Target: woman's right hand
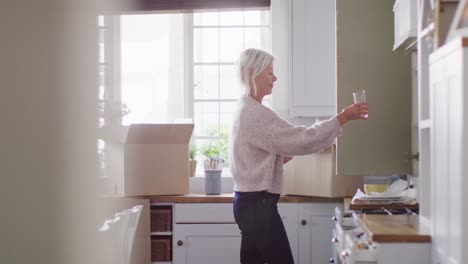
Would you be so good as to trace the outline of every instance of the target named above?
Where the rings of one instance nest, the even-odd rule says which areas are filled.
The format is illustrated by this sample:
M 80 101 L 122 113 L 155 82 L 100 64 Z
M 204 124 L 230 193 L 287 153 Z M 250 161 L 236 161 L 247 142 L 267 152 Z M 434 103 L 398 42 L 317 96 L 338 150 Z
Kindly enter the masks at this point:
M 347 122 L 351 120 L 355 120 L 360 119 L 367 120 L 368 114 L 368 103 L 366 102 L 361 102 L 363 103 L 358 103 L 350 105 L 343 109 L 336 117 L 338 120 L 341 126 L 345 124 Z

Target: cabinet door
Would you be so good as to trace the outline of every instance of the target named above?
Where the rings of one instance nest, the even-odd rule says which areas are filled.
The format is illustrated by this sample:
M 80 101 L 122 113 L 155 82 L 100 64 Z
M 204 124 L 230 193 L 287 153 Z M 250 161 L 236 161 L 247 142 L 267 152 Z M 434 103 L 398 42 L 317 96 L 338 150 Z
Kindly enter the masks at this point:
M 174 264 L 188 263 L 197 264 L 221 263 L 225 264 L 234 263 L 239 263 L 241 236 L 237 224 L 203 223 L 193 221 L 189 224 L 176 224 L 174 229 L 173 246 L 173 260 Z M 279 203 L 278 210 L 282 218 L 288 237 L 295 262 L 298 263 L 298 227 L 297 223 L 298 209 L 297 204 L 293 203 Z M 175 219 L 185 219 L 184 215 L 188 215 L 184 211 L 184 207 L 178 204 L 176 208 L 180 217 Z M 218 210 L 222 211 L 228 208 L 232 211 L 232 204 L 219 204 Z M 205 208 L 211 204 L 192 204 L 192 207 Z M 204 214 L 200 209 L 197 214 Z M 213 221 L 210 219 L 204 219 L 204 221 Z
M 306 117 L 331 116 L 336 113 L 335 100 L 336 95 L 335 91 L 336 81 L 335 58 L 335 17 L 334 13 L 335 7 L 335 1 L 325 0 L 292 0 L 292 9 L 292 88 L 290 91 L 290 112 L 292 117 Z
M 240 261 L 240 250 L 241 236 L 237 224 L 175 224 L 173 244 L 173 263 L 176 264 L 238 264 Z
M 369 106 L 369 117 L 367 121 L 356 121 L 346 124 L 343 128 L 344 134 L 338 139 L 337 150 L 337 175 L 376 175 L 407 174 L 411 173 L 411 162 L 405 159 L 405 153 L 411 153 L 411 58 L 405 54 L 392 51 L 393 35 L 393 14 L 392 10 L 393 0 L 358 0 L 354 1 L 344 0 L 336 0 L 337 40 L 337 106 L 339 110 L 353 103 L 352 91 L 366 89 Z
M 466 176 L 466 137 L 467 133 L 466 116 L 466 79 L 467 73 L 465 64 L 467 60 L 465 47 L 461 46 L 462 41 L 455 40 L 433 53 L 430 58 L 430 81 L 431 111 L 433 128 L 431 152 L 432 159 L 430 164 L 432 169 L 431 180 L 432 189 L 431 196 L 431 209 L 433 210 L 431 215 L 432 227 L 433 250 L 435 259 L 441 263 L 466 263 L 466 238 L 468 233 L 466 227 L 466 205 L 462 205 L 467 185 Z
M 330 258 L 333 257 L 333 246 L 331 241 L 333 229 L 333 223 L 332 218 L 334 214 L 334 208 L 341 205 L 333 203 L 327 204 L 321 203 L 323 204 L 303 204 L 299 205 L 299 263 L 302 264 L 328 263 Z
M 298 223 L 297 225 L 298 219 L 298 204 L 294 203 L 278 203 L 278 211 L 282 219 L 288 238 L 295 263 L 299 263 L 298 260 Z

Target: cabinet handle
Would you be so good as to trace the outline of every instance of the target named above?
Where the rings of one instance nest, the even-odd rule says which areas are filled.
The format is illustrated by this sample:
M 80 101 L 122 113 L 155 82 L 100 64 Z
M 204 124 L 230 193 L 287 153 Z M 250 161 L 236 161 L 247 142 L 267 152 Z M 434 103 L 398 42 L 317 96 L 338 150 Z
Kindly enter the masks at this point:
M 333 216 L 332 219 L 335 223 L 336 222 L 338 221 L 338 218 L 335 216 Z
M 183 241 L 179 240 L 178 239 L 177 244 L 178 246 L 182 246 L 183 245 Z
M 335 263 L 335 262 L 334 258 L 330 258 L 329 261 L 329 263 Z
M 338 243 L 338 241 L 339 241 L 337 237 L 333 237 L 331 241 L 334 243 Z
M 301 223 L 301 225 L 305 226 L 307 223 L 307 221 L 306 220 L 302 220 Z

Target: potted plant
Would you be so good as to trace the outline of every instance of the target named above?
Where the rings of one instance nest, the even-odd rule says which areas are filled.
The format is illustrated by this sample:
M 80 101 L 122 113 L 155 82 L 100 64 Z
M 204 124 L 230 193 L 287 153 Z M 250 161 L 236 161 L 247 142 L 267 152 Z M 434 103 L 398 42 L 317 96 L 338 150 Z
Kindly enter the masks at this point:
M 221 141 L 211 142 L 201 147 L 201 152 L 204 158 L 205 180 L 205 194 L 221 194 L 221 177 L 224 160 L 222 157 L 227 157 L 227 142 Z
M 189 169 L 190 167 L 189 173 L 190 177 L 194 177 L 195 175 L 197 163 L 197 160 L 195 159 L 197 150 L 195 144 L 191 143 L 189 146 Z

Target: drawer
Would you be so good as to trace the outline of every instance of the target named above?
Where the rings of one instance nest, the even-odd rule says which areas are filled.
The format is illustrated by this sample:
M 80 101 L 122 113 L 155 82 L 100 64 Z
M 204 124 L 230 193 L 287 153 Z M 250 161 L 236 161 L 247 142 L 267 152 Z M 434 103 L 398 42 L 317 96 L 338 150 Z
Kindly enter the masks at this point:
M 200 204 L 188 203 L 177 203 L 175 205 L 175 209 L 174 213 L 175 223 L 235 223 L 233 212 L 233 203 L 204 203 Z
M 151 218 L 151 232 L 171 232 L 172 230 L 172 207 L 170 206 L 151 206 L 151 212 L 150 210 Z
M 344 262 L 352 264 L 356 263 L 377 263 L 378 258 L 379 246 L 377 243 L 368 244 L 365 237 L 358 241 L 354 239 L 351 234 L 345 234 L 344 240 L 345 244 L 343 251 L 341 252 L 341 256 L 344 260 Z M 368 249 L 362 246 L 359 246 L 365 244 L 369 245 Z
M 151 261 L 154 262 L 165 262 L 172 261 L 172 251 L 171 253 L 172 247 L 172 242 L 171 237 L 167 236 L 169 237 L 152 237 L 151 240 Z

